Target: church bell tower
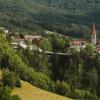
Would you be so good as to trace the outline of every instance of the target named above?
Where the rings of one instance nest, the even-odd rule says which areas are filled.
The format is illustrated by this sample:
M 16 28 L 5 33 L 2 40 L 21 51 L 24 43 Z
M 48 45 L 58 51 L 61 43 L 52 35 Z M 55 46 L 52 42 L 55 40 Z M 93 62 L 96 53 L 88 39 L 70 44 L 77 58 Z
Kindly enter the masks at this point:
M 97 41 L 96 30 L 95 24 L 93 20 L 92 30 L 91 35 L 91 40 L 92 44 L 96 45 Z

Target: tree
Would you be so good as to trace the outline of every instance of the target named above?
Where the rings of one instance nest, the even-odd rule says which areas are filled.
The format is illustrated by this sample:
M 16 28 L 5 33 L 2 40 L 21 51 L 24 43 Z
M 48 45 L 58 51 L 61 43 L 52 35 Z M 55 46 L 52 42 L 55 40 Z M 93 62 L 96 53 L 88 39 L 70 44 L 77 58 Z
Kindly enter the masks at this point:
M 69 47 L 69 43 L 70 43 L 69 39 L 66 38 L 62 36 L 58 35 L 52 35 L 52 39 L 51 40 L 53 51 L 57 52 L 55 51 L 64 52 L 67 47 Z
M 84 84 L 84 88 L 88 89 L 90 91 L 95 94 L 96 94 L 96 89 L 98 82 L 98 74 L 96 69 L 95 68 L 94 66 L 93 68 L 89 70 L 89 71 L 85 73 L 84 78 L 84 82 L 85 80 Z
M 21 99 L 18 95 L 14 95 L 12 96 L 13 100 L 21 100 Z
M 1 68 L 7 68 L 9 65 L 9 55 L 4 55 L 1 61 Z
M 94 52 L 96 50 L 94 45 L 92 44 L 88 44 L 85 49 L 89 54 L 90 54 Z
M 11 89 L 7 87 L 0 87 L 0 99 L 3 100 L 12 100 L 10 95 L 11 93 Z
M 79 89 L 75 89 L 72 94 L 74 99 L 83 100 L 97 100 L 97 97 L 91 93 L 91 92 Z
M 39 47 L 44 51 L 52 51 L 52 47 L 51 43 L 48 38 L 42 38 L 42 42 L 41 40 L 39 44 L 36 45 Z
M 70 96 L 71 90 L 70 86 L 65 82 L 63 81 L 64 82 L 60 82 L 58 79 L 56 82 L 56 93 L 57 93 L 64 96 Z
M 98 74 L 96 69 L 95 68 L 94 66 L 88 73 L 87 77 L 88 77 L 90 85 L 89 88 L 90 86 L 90 91 L 95 94 L 96 93 L 96 89 L 98 82 Z
M 28 47 L 26 50 L 22 50 L 21 56 L 23 60 L 27 65 L 31 67 L 37 72 L 41 72 L 46 74 L 49 75 L 51 74 L 51 71 L 49 70 L 51 66 L 51 63 L 49 61 L 49 56 L 44 53 L 39 53 L 30 51 L 30 50 Z M 26 60 L 25 61 L 25 59 L 26 59 Z
M 17 95 L 11 96 L 11 89 L 8 87 L 0 87 L 0 100 L 20 100 L 22 99 L 18 96 Z
M 78 69 L 76 64 L 73 59 L 70 59 L 68 67 L 68 70 L 66 70 L 66 80 L 72 87 L 74 87 L 72 86 L 77 87 L 77 82 L 79 77 L 78 74 Z
M 7 70 L 3 72 L 3 79 L 2 79 L 4 87 L 5 86 L 9 86 L 10 88 L 14 88 L 16 86 L 17 87 L 21 87 L 21 83 L 19 77 L 18 79 L 18 75 L 17 77 L 14 72 L 9 72 L 11 71 Z

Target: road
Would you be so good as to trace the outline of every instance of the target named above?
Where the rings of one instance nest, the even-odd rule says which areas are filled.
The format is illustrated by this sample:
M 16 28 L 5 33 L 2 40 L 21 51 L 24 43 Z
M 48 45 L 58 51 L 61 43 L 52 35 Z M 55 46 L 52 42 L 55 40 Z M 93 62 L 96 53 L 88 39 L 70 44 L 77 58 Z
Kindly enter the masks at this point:
M 46 51 L 43 53 L 53 55 L 61 55 L 65 56 L 70 55 L 68 53 L 64 53 L 56 52 L 50 52 Z
M 44 52 L 36 51 L 34 52 L 40 53 L 44 53 L 50 55 L 59 55 L 66 56 L 70 54 L 67 53 L 55 52 L 43 51 Z

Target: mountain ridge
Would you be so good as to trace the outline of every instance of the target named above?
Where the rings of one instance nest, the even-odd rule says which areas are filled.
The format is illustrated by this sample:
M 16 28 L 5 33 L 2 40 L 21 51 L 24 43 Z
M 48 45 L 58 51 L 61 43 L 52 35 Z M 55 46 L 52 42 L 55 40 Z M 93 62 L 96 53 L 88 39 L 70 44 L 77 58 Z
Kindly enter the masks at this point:
M 6 1 L 0 0 L 0 25 L 6 27 L 12 31 L 27 32 L 34 34 L 35 33 L 43 33 L 43 30 L 48 29 L 46 30 L 57 31 L 58 33 L 70 35 L 72 32 L 79 33 L 89 33 L 89 29 L 91 25 L 93 18 L 93 12 L 95 16 L 94 17 L 97 28 L 99 30 L 100 25 L 99 18 L 100 14 L 99 13 L 100 8 L 99 6 L 100 4 L 98 0 L 96 2 L 96 0 L 81 0 L 81 3 L 79 0 L 75 1 L 71 0 L 53 0 L 55 1 L 49 0 L 4 0 Z M 93 2 L 95 1 L 95 7 L 94 12 L 93 10 L 94 6 Z M 65 1 L 67 5 L 64 8 L 64 3 Z M 90 3 L 88 4 L 87 5 L 87 1 Z M 74 27 L 73 25 L 74 23 Z M 50 2 L 52 3 L 49 3 Z

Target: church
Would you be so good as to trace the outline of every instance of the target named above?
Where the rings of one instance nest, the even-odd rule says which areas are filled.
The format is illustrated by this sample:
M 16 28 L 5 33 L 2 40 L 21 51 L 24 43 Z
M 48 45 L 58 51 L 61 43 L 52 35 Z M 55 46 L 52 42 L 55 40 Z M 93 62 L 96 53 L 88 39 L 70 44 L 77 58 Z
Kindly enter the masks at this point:
M 96 29 L 94 21 L 93 22 L 93 23 L 91 35 L 91 43 L 95 45 L 97 44 L 97 38 Z
M 79 51 L 85 48 L 89 43 L 89 42 L 85 40 L 81 40 L 77 39 L 79 40 L 73 40 L 70 44 L 70 48 L 73 49 L 77 49 L 75 50 Z M 94 47 L 95 46 L 96 51 L 99 52 L 100 52 L 100 44 L 98 44 L 97 39 L 96 27 L 94 21 L 93 22 L 91 32 L 91 45 L 92 43 Z
M 94 46 L 95 44 L 96 51 L 100 53 L 100 45 L 97 41 L 97 37 L 96 28 L 94 21 L 93 20 L 93 24 L 91 34 L 91 42 Z

